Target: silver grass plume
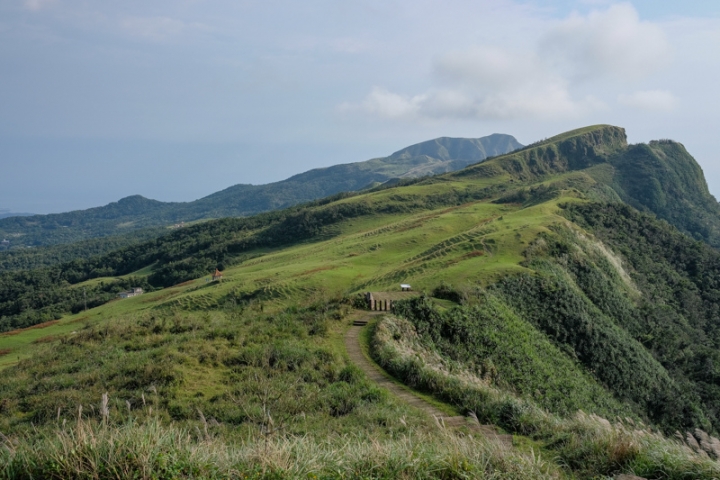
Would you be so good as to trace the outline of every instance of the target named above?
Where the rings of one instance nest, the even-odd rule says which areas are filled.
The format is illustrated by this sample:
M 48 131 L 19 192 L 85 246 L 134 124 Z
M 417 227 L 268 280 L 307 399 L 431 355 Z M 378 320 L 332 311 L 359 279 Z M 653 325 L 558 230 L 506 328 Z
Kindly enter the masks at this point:
M 109 409 L 108 405 L 109 401 L 108 394 L 106 391 L 102 396 L 102 398 L 100 412 L 104 423 L 107 424 L 109 417 Z

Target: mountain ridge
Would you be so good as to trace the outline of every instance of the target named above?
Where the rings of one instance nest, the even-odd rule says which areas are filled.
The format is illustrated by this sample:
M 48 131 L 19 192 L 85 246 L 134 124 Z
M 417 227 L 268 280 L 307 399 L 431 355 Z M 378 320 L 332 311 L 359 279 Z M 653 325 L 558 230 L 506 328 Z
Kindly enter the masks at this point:
M 396 178 L 410 178 L 456 170 L 472 163 L 522 147 L 511 135 L 494 134 L 476 139 L 443 137 L 423 142 L 401 149 L 387 157 L 381 157 L 359 162 L 314 169 L 294 175 L 283 181 L 262 185 L 237 184 L 192 202 L 163 202 L 138 195 L 132 195 L 103 206 L 63 213 L 12 218 L 0 220 L 0 237 L 10 235 L 16 238 L 15 243 L 30 246 L 61 244 L 96 237 L 125 233 L 134 229 L 172 225 L 178 223 L 233 216 L 245 216 L 289 206 L 346 191 L 355 191 Z

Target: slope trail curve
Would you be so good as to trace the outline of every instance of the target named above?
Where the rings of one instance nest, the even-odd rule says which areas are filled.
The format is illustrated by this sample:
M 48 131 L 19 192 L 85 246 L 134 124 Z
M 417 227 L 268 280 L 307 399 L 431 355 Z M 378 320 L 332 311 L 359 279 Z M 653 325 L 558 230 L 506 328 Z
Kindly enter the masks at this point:
M 368 313 L 368 314 L 356 320 L 346 334 L 345 341 L 346 350 L 351 361 L 366 374 L 368 378 L 401 400 L 427 415 L 435 418 L 438 424 L 446 428 L 457 429 L 464 427 L 474 433 L 480 434 L 489 439 L 497 441 L 509 446 L 512 446 L 512 435 L 499 434 L 493 425 L 481 425 L 469 417 L 457 416 L 448 416 L 447 414 L 415 394 L 392 381 L 384 374 L 380 367 L 369 360 L 363 352 L 360 341 L 360 333 L 372 318 L 381 313 Z

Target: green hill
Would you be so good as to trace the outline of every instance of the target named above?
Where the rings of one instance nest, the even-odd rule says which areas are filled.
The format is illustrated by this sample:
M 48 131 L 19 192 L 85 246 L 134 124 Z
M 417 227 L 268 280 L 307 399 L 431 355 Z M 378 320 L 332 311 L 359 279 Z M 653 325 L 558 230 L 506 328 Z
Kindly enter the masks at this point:
M 101 256 L 36 270 L 5 273 L 0 279 L 0 368 L 0 429 L 15 446 L 0 453 L 19 472 L 31 465 L 37 478 L 56 468 L 90 468 L 98 462 L 73 463 L 125 445 L 117 465 L 133 464 L 141 456 L 157 468 L 179 468 L 163 476 L 200 477 L 243 472 L 254 478 L 312 477 L 525 478 L 602 478 L 628 472 L 651 478 L 716 478 L 720 427 L 720 252 L 711 246 L 713 229 L 699 230 L 681 218 L 684 207 L 703 215 L 710 228 L 717 223 L 700 169 L 677 142 L 629 146 L 621 127 L 596 126 L 573 131 L 457 171 L 346 194 L 256 216 L 208 221 Z M 397 302 L 392 313 L 367 329 L 367 352 L 397 379 L 432 397 L 450 412 L 471 415 L 515 435 L 515 448 L 500 454 L 472 435 L 428 434 L 438 427 L 379 390 L 350 363 L 342 342 L 367 292 L 394 292 L 408 282 L 422 297 Z M 117 291 L 141 285 L 148 294 L 107 302 Z M 224 272 L 222 282 L 207 281 L 217 267 Z M 166 445 L 161 455 L 144 450 L 147 445 Z M 635 182 L 627 183 L 623 174 L 636 171 Z M 110 404 L 97 408 L 107 391 Z M 370 453 L 371 444 L 388 454 Z
M 342 192 L 358 190 L 395 179 L 412 178 L 457 170 L 466 166 L 522 147 L 511 135 L 494 134 L 477 139 L 440 138 L 408 147 L 387 157 L 311 170 L 291 177 L 283 181 L 264 185 L 236 185 L 193 202 L 181 203 L 169 203 L 148 199 L 138 195 L 128 197 L 101 207 L 65 213 L 0 219 L 0 238 L 10 239 L 12 247 L 51 245 L 69 243 L 96 237 L 125 234 L 130 231 L 155 227 L 169 227 L 182 222 L 193 222 L 206 219 L 236 216 L 245 216 L 286 207 Z

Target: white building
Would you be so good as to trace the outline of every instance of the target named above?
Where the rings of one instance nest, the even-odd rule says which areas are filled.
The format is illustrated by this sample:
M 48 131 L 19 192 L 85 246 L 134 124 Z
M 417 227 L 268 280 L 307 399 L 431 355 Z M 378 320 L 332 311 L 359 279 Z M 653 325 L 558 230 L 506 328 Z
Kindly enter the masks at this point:
M 121 292 L 117 295 L 121 298 L 127 298 L 132 297 L 143 294 L 144 293 L 142 288 L 134 288 L 128 291 Z

